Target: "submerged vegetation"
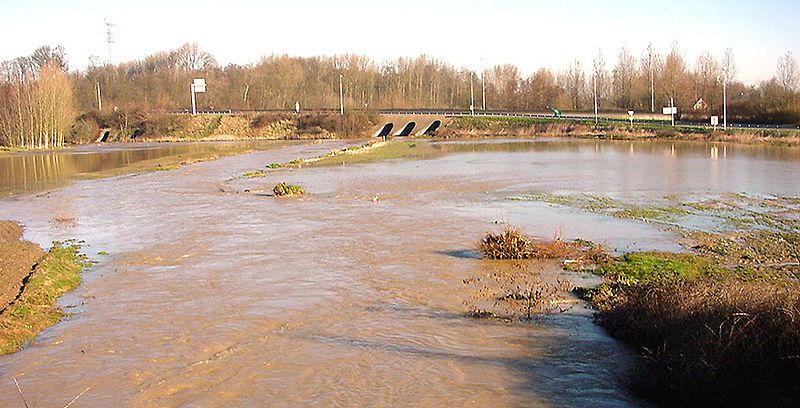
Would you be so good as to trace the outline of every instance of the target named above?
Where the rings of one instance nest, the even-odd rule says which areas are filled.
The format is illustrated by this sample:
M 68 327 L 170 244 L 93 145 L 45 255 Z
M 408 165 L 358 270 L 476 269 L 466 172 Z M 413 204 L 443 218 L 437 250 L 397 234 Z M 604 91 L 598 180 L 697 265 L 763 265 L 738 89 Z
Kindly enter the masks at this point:
M 297 185 L 287 184 L 282 182 L 275 185 L 273 189 L 274 195 L 278 197 L 287 196 L 297 196 L 306 194 L 303 188 Z

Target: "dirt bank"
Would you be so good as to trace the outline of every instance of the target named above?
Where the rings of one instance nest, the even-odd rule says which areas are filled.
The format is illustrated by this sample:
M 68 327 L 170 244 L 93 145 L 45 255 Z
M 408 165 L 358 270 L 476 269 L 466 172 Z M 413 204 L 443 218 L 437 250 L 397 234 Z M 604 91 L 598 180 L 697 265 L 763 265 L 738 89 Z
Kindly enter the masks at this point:
M 63 294 L 77 287 L 81 280 L 80 271 L 89 264 L 83 255 L 79 254 L 79 246 L 69 242 L 65 243 L 55 242 L 47 254 L 36 244 L 21 240 L 23 227 L 12 221 L 0 221 L 0 355 L 16 351 L 21 348 L 43 330 L 61 320 L 63 312 L 55 306 L 56 300 Z
M 33 243 L 21 240 L 23 230 L 19 224 L 11 221 L 0 221 L 0 310 L 4 310 L 18 295 L 25 279 L 32 271 L 37 262 L 45 255 L 42 249 Z

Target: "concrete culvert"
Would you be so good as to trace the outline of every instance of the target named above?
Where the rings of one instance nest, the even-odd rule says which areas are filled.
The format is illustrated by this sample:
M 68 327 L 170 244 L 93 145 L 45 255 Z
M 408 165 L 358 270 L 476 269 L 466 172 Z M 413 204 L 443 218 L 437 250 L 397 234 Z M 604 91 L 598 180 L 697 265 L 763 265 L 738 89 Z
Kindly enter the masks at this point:
M 434 120 L 423 133 L 425 135 L 433 135 L 438 129 L 441 125 L 441 121 L 439 120 Z
M 409 136 L 413 130 L 416 125 L 416 123 L 412 121 L 405 125 L 405 126 L 398 135 L 399 136 Z
M 96 142 L 107 142 L 110 136 L 110 130 L 108 129 L 102 129 L 99 136 L 96 140 Z
M 386 123 L 382 128 L 377 135 L 377 137 L 384 137 L 390 135 L 391 132 L 393 128 L 393 124 L 391 123 Z

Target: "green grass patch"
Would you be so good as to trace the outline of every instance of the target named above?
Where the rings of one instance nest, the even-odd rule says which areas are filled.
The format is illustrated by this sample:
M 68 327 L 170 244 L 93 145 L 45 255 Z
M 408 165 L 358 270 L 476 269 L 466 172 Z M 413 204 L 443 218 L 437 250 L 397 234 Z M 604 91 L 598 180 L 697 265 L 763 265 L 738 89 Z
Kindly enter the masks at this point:
M 77 287 L 81 281 L 81 270 L 91 264 L 84 255 L 80 253 L 80 245 L 73 241 L 66 242 L 55 242 L 49 252 L 37 266 L 24 287 L 21 296 L 14 302 L 10 304 L 0 316 L 0 354 L 5 354 L 13 352 L 21 348 L 41 331 L 50 326 L 59 322 L 64 315 L 63 311 L 55 306 L 56 300 L 65 293 Z
M 350 149 L 338 152 L 334 152 L 315 160 L 306 161 L 304 164 L 311 167 L 370 163 L 394 159 L 417 159 L 428 158 L 437 156 L 441 153 L 425 141 L 397 141 L 381 142 L 365 146 L 355 149 Z
M 597 273 L 614 282 L 627 282 L 625 283 L 659 280 L 688 279 L 694 279 L 704 276 L 708 276 L 720 273 L 721 269 L 717 267 L 707 259 L 697 255 L 688 253 L 644 252 L 626 254 L 609 264 L 597 269 Z

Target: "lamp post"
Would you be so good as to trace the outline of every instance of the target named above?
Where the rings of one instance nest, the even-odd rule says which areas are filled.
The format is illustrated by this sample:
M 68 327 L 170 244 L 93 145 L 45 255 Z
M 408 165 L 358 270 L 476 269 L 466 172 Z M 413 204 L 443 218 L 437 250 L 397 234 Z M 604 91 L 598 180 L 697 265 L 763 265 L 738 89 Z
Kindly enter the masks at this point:
M 599 123 L 598 122 L 598 111 L 597 90 L 597 75 L 596 72 L 593 76 L 593 83 L 594 105 L 594 114 L 595 124 Z
M 723 130 L 727 130 L 727 87 L 728 73 L 726 68 L 722 68 L 724 74 L 723 77 Z
M 470 72 L 470 113 L 473 117 L 474 115 L 474 84 L 473 86 L 474 73 Z
M 343 74 L 339 74 L 339 89 L 340 109 L 340 115 L 344 115 L 343 94 Z

